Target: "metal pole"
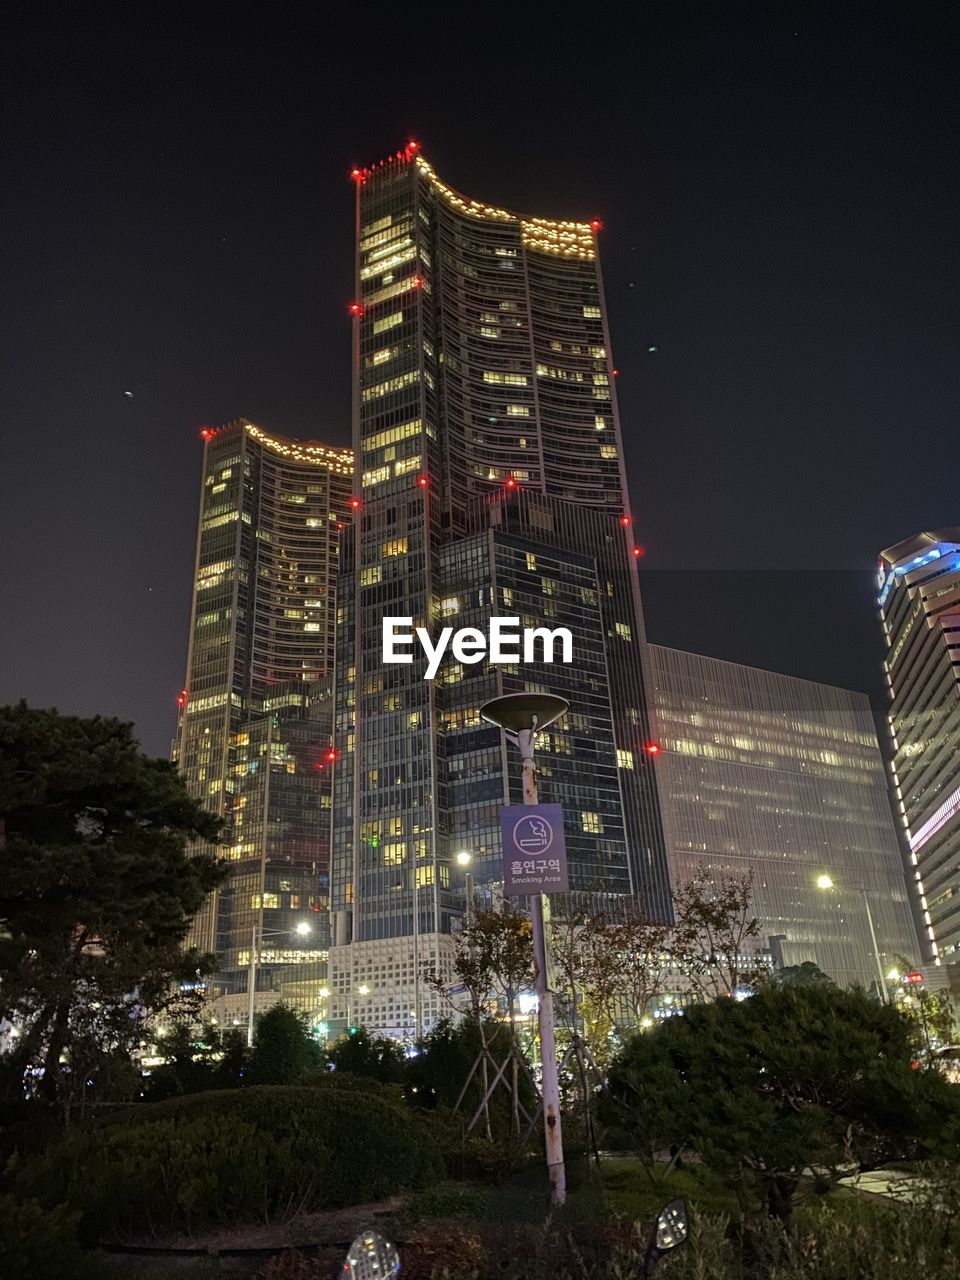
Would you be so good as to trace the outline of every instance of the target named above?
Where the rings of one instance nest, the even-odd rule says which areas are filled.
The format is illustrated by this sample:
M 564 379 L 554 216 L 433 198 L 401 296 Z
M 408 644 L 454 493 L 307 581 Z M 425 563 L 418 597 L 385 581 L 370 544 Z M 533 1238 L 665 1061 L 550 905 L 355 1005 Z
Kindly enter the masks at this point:
M 883 1003 L 890 1004 L 890 999 L 877 942 L 867 891 L 863 888 L 862 892 L 871 939 L 879 980 Z
M 472 872 L 468 870 L 465 874 L 465 921 L 468 927 L 473 923 L 474 909 L 474 882 Z
M 258 929 L 255 923 L 252 932 L 250 959 L 248 974 L 248 1015 L 247 1044 L 248 1048 L 253 1046 L 255 999 L 258 952 Z
M 532 898 L 533 943 L 536 962 L 536 987 L 538 995 L 538 1021 L 540 1045 L 546 1157 L 553 1207 L 565 1204 L 566 1192 L 554 1019 L 553 995 L 549 988 L 545 924 L 545 899 L 543 894 L 534 894 Z M 522 759 L 523 804 L 534 805 L 538 803 L 538 791 L 534 757 L 536 725 L 532 729 L 519 731 L 516 736 Z
M 414 973 L 413 977 L 414 987 L 414 1039 L 420 1038 L 421 1034 L 420 982 L 419 977 L 420 955 L 419 887 L 419 866 L 415 855 L 413 871 L 413 925 Z M 406 1016 L 403 1017 L 403 1025 L 407 1022 Z

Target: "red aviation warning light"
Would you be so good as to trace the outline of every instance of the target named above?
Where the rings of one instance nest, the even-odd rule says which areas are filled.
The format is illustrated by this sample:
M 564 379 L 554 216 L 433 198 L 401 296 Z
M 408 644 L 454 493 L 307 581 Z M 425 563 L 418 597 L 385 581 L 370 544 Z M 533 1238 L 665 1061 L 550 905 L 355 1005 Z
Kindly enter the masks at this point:
M 656 756 L 660 754 L 661 750 L 660 744 L 656 742 L 649 742 L 645 744 L 644 749 L 649 756 Z
M 216 436 L 216 429 L 208 427 L 203 427 L 200 432 L 200 435 L 203 440 L 208 441 Z
M 517 481 L 514 476 L 509 476 L 505 482 L 505 487 L 509 489 L 517 489 L 518 486 Z
M 332 748 L 326 752 L 326 760 L 331 763 L 336 761 L 338 757 L 338 754 L 335 748 Z
M 642 558 L 645 554 L 645 549 L 641 546 L 638 545 L 633 547 L 632 553 L 635 558 Z
M 598 232 L 602 229 L 603 225 L 602 221 L 598 219 L 594 219 L 589 223 L 590 227 L 593 232 Z
M 188 691 L 184 688 L 178 696 L 177 700 L 178 708 L 183 709 L 188 701 Z
M 349 309 L 350 314 L 355 317 L 362 317 L 364 314 L 364 307 L 362 303 L 357 301 L 355 301 L 350 304 Z
M 350 499 L 350 504 L 351 508 L 355 510 L 361 508 L 361 500 L 356 497 Z
M 412 139 L 407 142 L 404 153 L 405 158 L 409 160 L 420 150 L 420 143 Z
M 423 277 L 418 275 L 413 278 L 412 283 L 412 287 L 415 289 L 419 289 L 423 287 L 424 281 Z
M 620 517 L 620 524 L 624 527 L 629 527 L 632 522 L 630 516 L 625 514 Z
M 427 488 L 429 484 L 428 478 L 424 475 L 419 475 L 417 481 L 417 486 L 423 488 Z

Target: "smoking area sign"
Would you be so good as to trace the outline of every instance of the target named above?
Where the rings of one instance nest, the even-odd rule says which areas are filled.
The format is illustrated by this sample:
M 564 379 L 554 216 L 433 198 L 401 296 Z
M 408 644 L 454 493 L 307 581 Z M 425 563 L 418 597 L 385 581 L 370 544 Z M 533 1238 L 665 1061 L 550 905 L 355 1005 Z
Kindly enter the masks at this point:
M 557 804 L 505 806 L 501 807 L 504 895 L 567 892 L 569 885 L 564 835 L 562 806 Z

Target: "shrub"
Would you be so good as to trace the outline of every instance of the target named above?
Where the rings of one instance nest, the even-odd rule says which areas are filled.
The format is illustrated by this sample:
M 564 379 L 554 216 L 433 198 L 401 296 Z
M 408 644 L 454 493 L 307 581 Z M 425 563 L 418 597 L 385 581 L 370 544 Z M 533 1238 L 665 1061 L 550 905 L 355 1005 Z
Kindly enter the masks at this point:
M 97 1273 L 92 1260 L 82 1250 L 76 1238 L 78 1214 L 63 1207 L 46 1208 L 35 1201 L 19 1199 L 10 1195 L 0 1195 L 0 1272 L 9 1276 L 32 1276 L 53 1280 L 92 1280 Z
M 321 1209 L 372 1200 L 429 1182 L 441 1172 L 426 1130 L 400 1107 L 368 1093 L 292 1086 L 265 1087 L 195 1094 L 137 1108 L 92 1129 L 72 1133 L 52 1153 L 26 1164 L 17 1181 L 18 1189 L 49 1204 L 65 1203 L 83 1211 L 83 1230 L 87 1237 L 169 1227 L 194 1228 L 208 1222 L 279 1218 L 300 1209 Z

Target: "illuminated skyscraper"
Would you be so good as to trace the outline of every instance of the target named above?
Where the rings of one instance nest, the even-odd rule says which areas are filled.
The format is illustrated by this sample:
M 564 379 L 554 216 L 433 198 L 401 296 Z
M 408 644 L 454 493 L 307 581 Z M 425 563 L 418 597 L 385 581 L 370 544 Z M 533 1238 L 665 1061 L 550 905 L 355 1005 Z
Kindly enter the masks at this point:
M 192 942 L 219 955 L 220 969 L 213 987 L 234 1014 L 244 1014 L 251 950 L 257 937 L 259 1005 L 280 997 L 299 999 L 319 987 L 328 944 L 330 802 L 333 656 L 340 531 L 352 515 L 353 456 L 351 451 L 274 436 L 241 419 L 219 429 L 204 428 L 204 461 L 187 675 L 181 701 L 175 756 L 191 793 L 225 818 L 225 834 L 219 853 L 231 861 L 233 872 L 196 919 Z
M 893 765 L 897 801 L 910 851 L 911 870 L 916 882 L 929 957 L 952 966 L 960 962 L 960 619 L 960 527 L 920 533 L 882 552 L 880 559 L 878 600 L 887 648 L 885 669 L 891 697 L 889 716 L 894 748 Z
M 876 984 L 878 976 L 864 897 L 868 900 L 885 974 L 898 953 L 915 962 L 918 946 L 883 764 L 868 698 L 864 694 L 651 644 L 649 648 L 652 698 L 659 734 L 658 772 L 672 873 L 679 886 L 705 867 L 714 877 L 753 874 L 753 908 L 761 923 L 762 942 L 784 966 L 813 961 L 839 983 Z M 825 875 L 834 887 L 817 887 Z
M 655 915 L 667 912 L 669 894 L 642 676 L 644 639 L 634 545 L 597 248 L 598 224 L 527 218 L 456 194 L 411 145 L 374 168 L 355 171 L 357 252 L 354 315 L 354 436 L 362 507 L 345 548 L 338 638 L 337 739 L 333 893 L 337 943 L 331 965 L 338 1020 L 353 1016 L 380 1030 L 409 1035 L 442 1010 L 414 978 L 419 963 L 440 963 L 464 904 L 458 852 L 470 853 L 474 880 L 486 892 L 500 879 L 499 805 L 518 796 L 499 731 L 480 723 L 479 706 L 498 693 L 544 687 L 570 698 L 571 714 L 544 736 L 539 761 L 542 799 L 564 804 L 572 888 L 613 893 L 638 892 Z M 407 617 L 435 632 L 442 626 L 484 628 L 490 616 L 518 617 L 525 626 L 569 627 L 575 640 L 573 666 L 464 664 L 445 660 L 436 681 L 424 680 L 425 662 L 385 667 L 380 647 L 384 616 Z

